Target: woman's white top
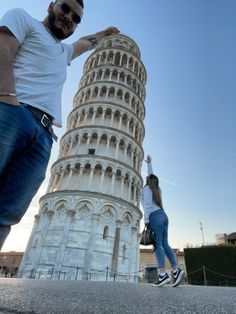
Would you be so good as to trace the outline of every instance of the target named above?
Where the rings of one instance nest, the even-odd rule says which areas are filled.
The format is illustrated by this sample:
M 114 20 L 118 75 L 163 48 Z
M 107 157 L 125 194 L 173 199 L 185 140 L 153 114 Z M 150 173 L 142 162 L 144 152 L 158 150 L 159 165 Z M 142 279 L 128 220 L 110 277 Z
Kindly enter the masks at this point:
M 41 22 L 32 17 L 22 9 L 14 9 L 7 12 L 0 20 L 0 27 L 7 27 L 15 37 L 19 41 L 20 45 L 15 58 L 13 66 L 16 92 L 18 101 L 22 102 L 42 110 L 54 117 L 54 124 L 59 127 L 62 125 L 61 108 L 61 98 L 62 90 L 66 77 L 67 65 L 70 65 L 73 49 L 73 45 L 67 45 L 54 38 L 47 30 Z
M 147 185 L 143 188 L 141 196 L 141 202 L 144 212 L 144 223 L 149 223 L 149 218 L 151 214 L 152 213 L 157 210 L 158 210 L 162 209 L 154 202 L 152 192 L 149 186 Z M 151 163 L 147 163 L 148 169 L 148 175 L 154 174 L 153 173 L 152 167 Z

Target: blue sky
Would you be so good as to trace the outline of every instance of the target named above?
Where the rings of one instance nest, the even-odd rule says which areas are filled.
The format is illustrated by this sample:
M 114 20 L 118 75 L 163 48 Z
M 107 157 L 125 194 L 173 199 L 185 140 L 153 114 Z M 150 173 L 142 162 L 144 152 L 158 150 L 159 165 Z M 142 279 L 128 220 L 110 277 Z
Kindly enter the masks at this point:
M 67 42 L 71 42 L 84 35 L 92 33 L 112 25 L 117 26 L 122 33 L 126 34 L 135 40 L 141 50 L 142 60 L 146 68 L 148 76 L 146 88 L 146 107 L 144 151 L 152 156 L 154 170 L 160 178 L 164 206 L 170 220 L 169 239 L 173 247 L 182 248 L 187 244 L 201 245 L 202 240 L 199 222 L 203 223 L 205 242 L 215 242 L 215 234 L 236 232 L 236 90 L 236 21 L 235 17 L 236 7 L 236 0 L 122 0 L 118 1 L 102 0 L 85 0 L 85 11 L 83 20 L 76 32 Z M 47 177 L 24 219 L 13 230 L 3 249 L 8 250 L 24 250 L 32 225 L 33 215 L 37 213 L 38 199 L 46 189 L 49 176 L 49 170 Z M 65 131 L 65 120 L 72 108 L 72 101 L 77 89 L 82 73 L 82 67 L 89 54 L 89 52 L 75 61 L 68 70 L 68 75 L 63 94 L 63 105 L 64 127 L 56 132 L 61 137 Z M 20 0 L 1 0 L 0 16 L 9 9 L 20 7 L 24 9 L 41 21 L 45 16 L 49 2 L 45 0 L 38 1 Z M 58 153 L 58 143 L 53 149 L 50 164 L 56 160 Z M 145 162 L 141 174 L 146 175 Z

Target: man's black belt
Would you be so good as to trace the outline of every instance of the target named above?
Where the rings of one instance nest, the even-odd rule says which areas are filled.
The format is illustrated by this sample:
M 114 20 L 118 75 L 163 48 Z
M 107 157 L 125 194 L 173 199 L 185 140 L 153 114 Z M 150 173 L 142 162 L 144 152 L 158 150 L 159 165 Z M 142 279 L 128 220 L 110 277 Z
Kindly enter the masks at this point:
M 49 132 L 52 136 L 55 141 L 57 141 L 58 137 L 54 133 L 52 125 L 53 125 L 52 120 L 53 122 L 53 117 L 52 117 L 48 114 L 47 114 L 41 110 L 37 108 L 33 107 L 29 105 L 27 105 L 26 108 L 32 112 L 38 119 L 43 126 L 48 129 Z

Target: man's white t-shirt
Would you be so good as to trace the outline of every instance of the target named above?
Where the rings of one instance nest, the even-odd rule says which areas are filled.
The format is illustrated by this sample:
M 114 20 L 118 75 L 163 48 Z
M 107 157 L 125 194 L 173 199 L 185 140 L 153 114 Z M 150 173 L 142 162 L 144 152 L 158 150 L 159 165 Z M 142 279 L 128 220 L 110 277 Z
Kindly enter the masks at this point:
M 22 9 L 14 9 L 7 12 L 0 21 L 0 26 L 5 26 L 10 30 L 19 42 L 20 46 L 14 61 L 14 72 L 16 92 L 18 101 L 35 107 L 51 115 L 54 119 L 54 124 L 59 127 L 62 125 L 61 108 L 61 98 L 62 90 L 66 77 L 67 65 L 70 65 L 73 49 L 73 45 L 64 44 L 57 40 L 49 33 L 41 22 L 33 18 Z

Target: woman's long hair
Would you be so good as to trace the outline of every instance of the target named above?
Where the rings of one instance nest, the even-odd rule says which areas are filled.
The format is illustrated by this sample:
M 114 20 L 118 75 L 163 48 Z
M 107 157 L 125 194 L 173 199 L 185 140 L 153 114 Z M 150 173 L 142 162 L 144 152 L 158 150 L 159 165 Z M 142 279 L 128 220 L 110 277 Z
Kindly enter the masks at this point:
M 159 181 L 158 177 L 152 174 L 149 177 L 149 186 L 152 192 L 154 202 L 162 209 L 163 209 L 162 199 L 161 196 L 161 191 L 159 187 Z

